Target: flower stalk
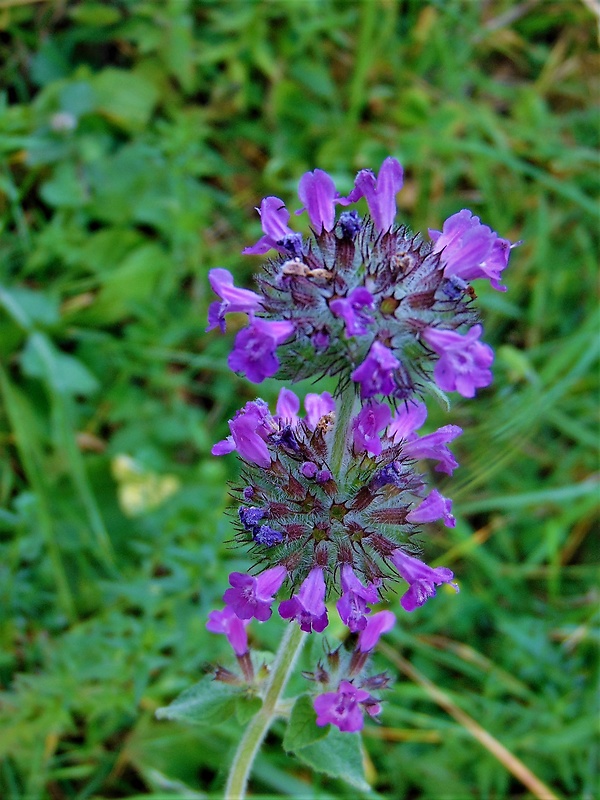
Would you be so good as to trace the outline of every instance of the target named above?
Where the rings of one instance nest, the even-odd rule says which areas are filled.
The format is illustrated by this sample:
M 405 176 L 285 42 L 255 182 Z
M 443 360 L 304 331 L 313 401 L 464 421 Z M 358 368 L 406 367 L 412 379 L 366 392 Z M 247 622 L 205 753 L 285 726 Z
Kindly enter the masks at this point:
M 243 800 L 254 760 L 263 741 L 272 723 L 280 714 L 281 705 L 280 700 L 306 638 L 306 634 L 297 625 L 288 625 L 280 643 L 265 691 L 262 707 L 248 725 L 241 740 L 233 760 L 225 790 L 225 800 Z

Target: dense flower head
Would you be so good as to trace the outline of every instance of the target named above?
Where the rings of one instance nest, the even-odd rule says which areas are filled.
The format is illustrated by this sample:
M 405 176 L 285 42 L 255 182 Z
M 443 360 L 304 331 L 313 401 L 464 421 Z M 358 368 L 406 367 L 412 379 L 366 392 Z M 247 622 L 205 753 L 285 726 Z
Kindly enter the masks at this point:
M 447 444 L 461 432 L 457 426 L 447 426 L 421 437 L 405 424 L 401 435 L 388 407 L 371 401 L 354 416 L 343 460 L 343 479 L 332 471 L 332 446 L 335 436 L 335 414 L 331 394 L 311 395 L 305 400 L 306 416 L 299 417 L 300 401 L 288 388 L 280 391 L 276 412 L 272 416 L 263 400 L 246 405 L 241 419 L 249 419 L 247 435 L 234 440 L 233 435 L 213 448 L 218 455 L 236 450 L 243 460 L 242 486 L 233 491 L 239 500 L 235 542 L 245 547 L 261 570 L 283 569 L 282 588 L 290 593 L 278 606 L 281 617 L 297 621 L 304 630 L 319 631 L 327 625 L 324 599 L 336 600 L 339 615 L 351 632 L 361 631 L 379 594 L 398 574 L 393 554 L 406 548 L 414 553 L 413 539 L 422 524 L 440 520 L 452 527 L 451 501 L 427 486 L 427 477 L 417 469 L 417 461 L 431 459 L 438 468 L 450 473 L 457 465 Z M 258 620 L 270 613 L 271 604 L 262 604 L 254 582 L 262 579 L 232 574 L 232 587 L 224 599 L 243 615 L 253 614 Z M 413 415 L 413 425 L 422 419 L 418 407 L 409 405 L 405 416 Z M 236 432 L 236 418 L 230 422 L 231 432 Z
M 223 327 L 226 312 L 238 310 L 249 314 L 249 326 L 238 332 L 229 361 L 231 369 L 258 383 L 271 376 L 293 381 L 329 374 L 338 376 L 340 389 L 354 381 L 362 399 L 382 396 L 400 402 L 422 394 L 427 383 L 434 380 L 443 391 L 457 391 L 467 397 L 490 382 L 491 349 L 477 341 L 478 317 L 473 305 L 474 293 L 468 281 L 487 278 L 500 290 L 500 274 L 507 266 L 511 245 L 465 208 L 445 221 L 441 231 L 430 230 L 431 242 L 396 223 L 396 195 L 403 184 L 403 169 L 397 160 L 388 156 L 377 174 L 368 169 L 359 170 L 351 193 L 341 198 L 330 175 L 318 168 L 301 176 L 298 191 L 302 207 L 295 213 L 308 213 L 312 234 L 307 238 L 289 228 L 290 214 L 281 198 L 266 196 L 259 207 L 263 236 L 242 252 L 252 255 L 274 254 L 257 276 L 258 293 L 236 288 L 226 270 L 212 270 L 211 284 L 222 300 L 211 305 L 208 328 Z M 336 207 L 366 201 L 370 216 L 361 218 L 356 209 L 342 211 L 336 219 Z
M 463 432 L 456 424 L 422 431 L 428 417 L 423 397 L 454 391 L 469 399 L 492 381 L 493 349 L 483 342 L 471 281 L 486 278 L 497 291 L 513 246 L 465 208 L 452 216 L 426 238 L 396 223 L 396 196 L 403 186 L 403 168 L 394 157 L 385 158 L 378 172 L 360 169 L 348 196 L 341 196 L 332 177 L 320 168 L 302 175 L 297 189 L 301 205 L 295 215 L 308 215 L 309 237 L 290 228 L 291 215 L 280 197 L 265 196 L 258 209 L 263 236 L 243 250 L 246 255 L 270 255 L 256 278 L 256 291 L 236 287 L 232 275 L 222 267 L 209 271 L 209 282 L 218 299 L 209 306 L 207 330 L 225 331 L 227 313 L 247 314 L 247 325 L 238 331 L 227 365 L 256 384 L 272 376 L 292 382 L 328 376 L 337 380 L 336 391 L 306 394 L 303 413 L 299 397 L 287 387 L 280 390 L 274 413 L 261 398 L 247 403 L 229 421 L 230 434 L 211 449 L 217 457 L 235 452 L 241 463 L 240 485 L 230 487 L 236 502 L 233 544 L 243 548 L 253 563 L 247 573 L 232 571 L 224 596 L 225 609 L 210 612 L 207 629 L 226 636 L 237 658 L 237 674 L 220 667 L 214 677 L 260 693 L 260 670 L 250 653 L 246 628 L 252 619 L 263 624 L 276 613 L 308 635 L 326 631 L 334 606 L 347 632 L 343 643 L 331 649 L 325 638 L 325 655 L 305 677 L 319 686 L 312 693 L 317 726 L 333 725 L 345 733 L 361 731 L 365 717 L 377 717 L 382 706 L 375 694 L 389 685 L 386 673 L 371 674 L 372 653 L 382 635 L 393 629 L 397 614 L 380 606 L 395 588 L 404 612 L 414 612 L 436 595 L 437 587 L 447 584 L 458 590 L 452 570 L 443 566 L 431 567 L 420 558 L 422 525 L 456 526 L 451 500 L 431 485 L 423 461 L 432 461 L 436 471 L 452 475 L 458 464 L 449 445 Z M 273 682 L 283 661 L 275 659 Z

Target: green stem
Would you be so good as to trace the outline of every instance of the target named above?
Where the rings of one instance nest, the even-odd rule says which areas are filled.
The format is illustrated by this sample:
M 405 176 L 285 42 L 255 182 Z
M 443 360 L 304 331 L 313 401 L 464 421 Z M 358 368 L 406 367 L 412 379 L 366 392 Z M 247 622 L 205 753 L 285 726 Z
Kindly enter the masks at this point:
M 262 707 L 249 724 L 241 740 L 234 758 L 225 790 L 225 800 L 243 800 L 252 765 L 262 742 L 273 720 L 280 715 L 279 701 L 307 635 L 293 621 L 288 626 L 282 639 L 272 668 Z
M 331 467 L 335 480 L 338 481 L 342 478 L 342 468 L 348 440 L 348 430 L 350 425 L 355 398 L 354 386 L 350 386 L 342 394 L 337 407 L 336 414 L 333 446 L 332 444 Z

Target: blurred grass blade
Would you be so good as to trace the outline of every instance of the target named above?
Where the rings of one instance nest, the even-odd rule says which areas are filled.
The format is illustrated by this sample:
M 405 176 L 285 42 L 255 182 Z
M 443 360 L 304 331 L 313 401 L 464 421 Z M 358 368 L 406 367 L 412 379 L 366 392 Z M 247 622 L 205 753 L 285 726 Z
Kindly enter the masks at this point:
M 531 770 L 493 736 L 453 702 L 448 695 L 427 678 L 408 661 L 401 656 L 389 645 L 380 642 L 379 649 L 395 666 L 412 680 L 423 688 L 432 699 L 461 725 L 484 747 L 516 778 L 539 800 L 559 800 L 558 796 L 531 772 Z
M 60 606 L 70 621 L 75 621 L 77 617 L 75 606 L 53 525 L 49 499 L 47 493 L 49 488 L 44 478 L 43 457 L 40 449 L 33 436 L 34 426 L 29 423 L 30 410 L 25 399 L 19 390 L 13 386 L 0 364 L 0 384 L 6 410 L 14 435 L 16 445 L 29 481 L 36 496 L 39 522 L 52 564 Z
M 57 368 L 57 364 L 53 349 L 47 337 L 39 332 L 33 332 L 29 338 L 29 343 L 38 356 L 44 368 L 44 377 L 52 408 L 53 425 L 57 442 L 65 454 L 69 468 L 69 473 L 87 515 L 90 527 L 99 548 L 101 559 L 105 566 L 114 564 L 114 553 L 110 539 L 88 480 L 82 456 L 78 447 L 74 430 L 70 421 L 73 417 L 71 397 L 64 386 Z

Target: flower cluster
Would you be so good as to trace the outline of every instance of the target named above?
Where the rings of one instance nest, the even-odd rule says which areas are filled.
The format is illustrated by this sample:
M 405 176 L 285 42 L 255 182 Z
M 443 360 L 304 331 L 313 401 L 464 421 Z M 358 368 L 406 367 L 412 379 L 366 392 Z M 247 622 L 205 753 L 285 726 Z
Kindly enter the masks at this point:
M 243 312 L 249 324 L 238 333 L 228 362 L 231 369 L 258 383 L 273 375 L 289 380 L 330 375 L 338 377 L 337 392 L 306 395 L 303 414 L 299 398 L 288 388 L 281 389 L 274 413 L 262 399 L 249 402 L 229 421 L 230 434 L 211 449 L 217 457 L 235 452 L 241 463 L 241 483 L 231 491 L 237 502 L 234 543 L 245 548 L 254 565 L 248 573 L 232 572 L 224 596 L 225 609 L 211 612 L 207 629 L 226 636 L 238 661 L 242 678 L 220 667 L 219 680 L 255 681 L 246 628 L 251 621 L 266 622 L 274 613 L 309 634 L 324 632 L 335 612 L 346 627 L 354 649 L 335 649 L 307 676 L 319 689 L 313 701 L 317 726 L 333 724 L 343 731 L 358 731 L 366 715 L 375 718 L 382 707 L 372 692 L 387 688 L 387 676 L 369 674 L 369 657 L 381 635 L 394 626 L 394 612 L 375 608 L 400 586 L 400 608 L 411 613 L 425 604 L 444 583 L 459 591 L 450 568 L 429 566 L 420 558 L 422 525 L 437 522 L 453 528 L 452 501 L 430 486 L 429 467 L 451 476 L 458 464 L 448 445 L 463 432 L 451 423 L 424 435 L 420 431 L 428 416 L 422 397 L 428 385 L 470 397 L 492 381 L 493 351 L 481 341 L 482 329 L 473 306 L 472 279 L 488 278 L 495 289 L 505 291 L 500 282 L 512 246 L 465 209 L 447 219 L 441 231 L 429 231 L 429 241 L 395 224 L 395 196 L 402 186 L 403 170 L 395 159 L 387 158 L 376 177 L 369 169 L 358 172 L 352 192 L 341 198 L 330 176 L 318 169 L 301 177 L 298 193 L 314 234 L 307 239 L 289 227 L 290 213 L 276 196 L 263 199 L 259 211 L 264 236 L 243 252 L 252 255 L 275 251 L 257 278 L 258 292 L 237 288 L 228 270 L 211 270 L 210 284 L 220 299 L 209 307 L 209 328 L 225 331 L 228 312 Z M 356 210 L 343 210 L 336 218 L 336 206 L 346 207 L 364 198 L 371 215 L 362 219 Z
M 379 396 L 401 400 L 414 396 L 432 379 L 445 391 L 457 391 L 468 398 L 491 381 L 492 349 L 480 341 L 482 330 L 472 303 L 475 294 L 468 281 L 487 277 L 495 289 L 504 290 L 499 281 L 512 246 L 465 209 L 446 220 L 441 231 L 429 230 L 429 241 L 401 226 L 394 226 L 396 193 L 402 188 L 403 170 L 394 158 L 385 159 L 377 177 L 369 170 L 361 170 L 348 197 L 340 197 L 330 176 L 320 170 L 305 174 L 299 184 L 299 197 L 312 225 L 313 235 L 306 239 L 289 227 L 290 214 L 282 200 L 274 196 L 263 198 L 259 211 L 264 236 L 242 252 L 253 255 L 275 252 L 257 277 L 258 293 L 236 288 L 228 270 L 214 269 L 210 274 L 211 287 L 221 299 L 210 306 L 208 330 L 218 326 L 224 331 L 226 313 L 236 311 L 248 314 L 248 326 L 238 333 L 229 360 L 230 368 L 257 383 L 270 376 L 292 381 L 326 374 L 338 376 L 340 389 L 352 381 L 358 386 L 362 400 Z M 371 215 L 362 219 L 355 210 L 343 211 L 336 220 L 335 205 L 347 206 L 365 198 Z

